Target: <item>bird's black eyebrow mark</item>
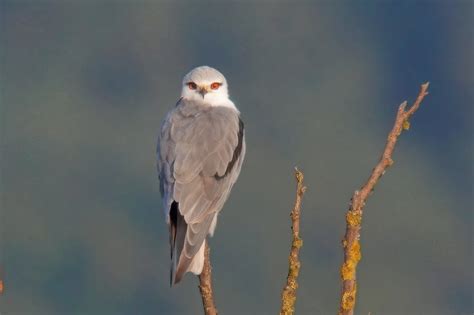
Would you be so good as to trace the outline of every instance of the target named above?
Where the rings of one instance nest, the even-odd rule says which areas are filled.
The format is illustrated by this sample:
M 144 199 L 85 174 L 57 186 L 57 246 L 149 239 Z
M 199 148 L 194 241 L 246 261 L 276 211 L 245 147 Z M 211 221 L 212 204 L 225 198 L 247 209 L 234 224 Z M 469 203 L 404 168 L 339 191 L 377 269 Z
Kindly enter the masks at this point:
M 235 149 L 234 148 L 233 156 L 226 169 L 225 173 L 221 176 L 220 177 L 217 173 L 214 175 L 215 179 L 219 180 L 225 178 L 230 172 L 234 166 L 241 154 L 242 150 L 243 143 L 244 125 L 243 121 L 239 118 L 239 130 L 237 134 L 238 138 L 238 143 Z

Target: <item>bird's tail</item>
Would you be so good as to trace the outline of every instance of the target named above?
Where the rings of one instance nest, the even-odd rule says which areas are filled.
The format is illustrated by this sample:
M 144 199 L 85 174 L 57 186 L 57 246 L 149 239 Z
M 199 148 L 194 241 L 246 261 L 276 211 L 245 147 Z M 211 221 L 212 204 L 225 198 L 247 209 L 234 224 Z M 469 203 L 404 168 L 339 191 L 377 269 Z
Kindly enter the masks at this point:
M 188 231 L 188 226 L 183 217 L 179 212 L 179 203 L 173 202 L 170 209 L 170 234 L 171 256 L 170 281 L 171 286 L 178 283 L 187 272 L 191 272 L 197 275 L 201 274 L 204 264 L 204 255 L 206 239 L 205 238 L 210 225 L 212 224 L 214 216 L 209 216 L 206 221 L 205 225 L 202 230 L 201 237 L 201 241 L 197 240 L 196 243 L 196 249 L 198 250 L 189 257 L 186 250 L 183 252 Z M 202 242 L 200 247 L 197 247 L 200 241 Z
M 205 248 L 206 240 L 204 240 L 200 248 L 196 254 L 190 259 L 190 262 L 184 263 L 179 264 L 178 259 L 179 261 L 179 255 L 175 252 L 172 256 L 171 264 L 170 281 L 170 285 L 176 284 L 180 282 L 185 273 L 190 272 L 194 273 L 196 275 L 200 275 L 203 269 L 205 256 Z M 181 257 L 181 260 L 188 259 L 187 257 Z

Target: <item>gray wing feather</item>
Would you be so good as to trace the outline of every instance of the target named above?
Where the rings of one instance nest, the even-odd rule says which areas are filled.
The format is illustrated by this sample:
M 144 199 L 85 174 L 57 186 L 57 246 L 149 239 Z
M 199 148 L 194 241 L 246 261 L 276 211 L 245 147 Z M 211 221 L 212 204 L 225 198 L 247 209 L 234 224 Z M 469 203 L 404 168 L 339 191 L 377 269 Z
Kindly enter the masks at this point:
M 163 197 L 163 204 L 168 223 L 170 223 L 169 213 L 172 202 L 178 203 L 179 215 L 183 217 L 184 221 L 177 225 L 175 235 L 180 237 L 171 242 L 174 263 L 175 283 L 179 281 L 208 234 L 213 232 L 210 228 L 215 215 L 221 210 L 240 171 L 245 151 L 245 144 L 242 124 L 237 111 L 224 107 L 214 107 L 202 108 L 192 102 L 181 100 L 175 109 L 168 114 L 162 126 L 157 149 L 160 190 Z

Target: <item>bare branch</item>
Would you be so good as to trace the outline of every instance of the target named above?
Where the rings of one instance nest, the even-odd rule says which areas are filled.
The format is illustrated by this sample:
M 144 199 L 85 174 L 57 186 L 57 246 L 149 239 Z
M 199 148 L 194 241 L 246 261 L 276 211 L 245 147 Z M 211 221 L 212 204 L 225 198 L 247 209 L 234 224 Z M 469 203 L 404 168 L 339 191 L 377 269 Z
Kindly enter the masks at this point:
M 280 315 L 289 315 L 294 314 L 294 308 L 296 300 L 296 293 L 298 285 L 297 280 L 301 264 L 299 260 L 299 251 L 303 244 L 303 242 L 299 235 L 300 215 L 302 198 L 306 189 L 303 182 L 305 176 L 295 167 L 295 174 L 297 185 L 295 205 L 290 215 L 292 220 L 292 243 L 289 258 L 289 268 L 286 285 L 285 286 L 282 293 L 282 303 L 280 313 Z
M 357 265 L 361 258 L 360 243 L 360 231 L 363 211 L 366 201 L 380 178 L 393 163 L 392 154 L 399 136 L 403 130 L 408 130 L 410 126 L 409 120 L 419 107 L 423 99 L 428 93 L 429 82 L 422 84 L 418 97 L 410 108 L 406 110 L 407 101 L 403 102 L 399 107 L 394 125 L 388 136 L 386 145 L 380 160 L 372 172 L 368 180 L 362 188 L 354 193 L 349 210 L 346 215 L 346 231 L 342 243 L 344 251 L 344 262 L 341 268 L 342 288 L 339 312 L 340 315 L 353 315 L 356 298 L 357 285 L 356 282 L 356 271 Z
M 200 280 L 199 289 L 201 294 L 203 305 L 205 315 L 217 315 L 218 313 L 214 303 L 212 284 L 212 268 L 210 262 L 210 248 L 207 241 L 205 244 L 205 255 L 204 266 L 202 272 L 199 276 L 199 282 Z

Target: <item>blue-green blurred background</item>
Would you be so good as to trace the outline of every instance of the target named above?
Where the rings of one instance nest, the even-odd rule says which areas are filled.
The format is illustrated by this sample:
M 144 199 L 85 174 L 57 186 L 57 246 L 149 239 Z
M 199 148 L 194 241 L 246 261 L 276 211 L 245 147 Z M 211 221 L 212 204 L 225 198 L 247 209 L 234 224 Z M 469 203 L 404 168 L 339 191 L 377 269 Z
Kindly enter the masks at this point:
M 394 156 L 395 163 L 380 182 L 366 207 L 361 240 L 363 254 L 358 274 L 357 314 L 472 314 L 473 259 L 472 255 L 473 129 L 473 1 L 282 2 L 257 2 L 59 1 L 1 1 L 1 6 L 1 244 L 0 273 L 6 288 L 0 299 L 0 314 L 200 314 L 202 310 L 196 278 L 189 274 L 179 286 L 169 289 L 169 254 L 167 230 L 162 213 L 155 169 L 155 142 L 160 123 L 179 96 L 182 76 L 193 67 L 205 64 L 218 68 L 229 80 L 231 96 L 241 110 L 246 126 L 248 150 L 242 173 L 220 217 L 215 237 L 211 240 L 216 301 L 221 314 L 274 314 L 278 312 L 280 294 L 286 274 L 290 239 L 290 211 L 294 198 L 293 166 L 298 166 L 305 172 L 308 189 L 302 210 L 302 266 L 296 314 L 334 314 L 338 307 L 342 253 L 340 242 L 345 228 L 344 215 L 353 192 L 366 180 L 383 147 L 399 104 L 406 99 L 413 101 L 422 82 L 431 81 L 430 93 L 413 119 L 410 131 L 402 135 Z

